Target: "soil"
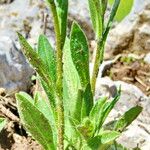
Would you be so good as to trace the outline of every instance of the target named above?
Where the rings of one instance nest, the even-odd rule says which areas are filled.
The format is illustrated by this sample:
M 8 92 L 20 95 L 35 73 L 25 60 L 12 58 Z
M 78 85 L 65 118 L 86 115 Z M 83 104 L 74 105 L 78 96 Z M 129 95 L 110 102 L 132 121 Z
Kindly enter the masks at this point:
M 128 83 L 133 84 L 143 91 L 147 96 L 150 96 L 150 65 L 144 62 L 143 58 L 139 58 L 141 57 L 141 55 L 137 55 L 133 54 L 134 57 L 130 57 L 129 54 L 122 54 L 122 55 L 112 66 L 108 71 L 107 69 L 106 75 L 110 77 L 111 77 L 111 79 L 116 81 L 120 80 Z

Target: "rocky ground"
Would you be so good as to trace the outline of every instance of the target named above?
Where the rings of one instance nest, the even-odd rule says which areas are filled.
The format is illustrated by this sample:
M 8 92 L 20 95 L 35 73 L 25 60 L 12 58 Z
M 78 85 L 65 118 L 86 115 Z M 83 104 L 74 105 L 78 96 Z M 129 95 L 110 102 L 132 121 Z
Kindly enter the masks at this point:
M 143 0 L 136 0 L 131 14 L 127 18 L 117 25 L 111 31 L 106 44 L 105 61 L 100 68 L 100 72 L 97 84 L 96 93 L 95 97 L 97 98 L 103 95 L 112 97 L 116 94 L 117 87 L 122 86 L 122 92 L 121 99 L 109 117 L 108 121 L 119 116 L 124 112 L 133 106 L 140 105 L 144 108 L 142 113 L 138 118 L 118 140 L 122 144 L 130 148 L 140 147 L 143 150 L 150 150 L 150 113 L 149 109 L 150 105 L 150 4 L 149 0 L 141 1 Z M 24 57 L 21 52 L 16 34 L 16 30 L 22 33 L 35 48 L 36 46 L 37 40 L 40 33 L 45 33 L 49 38 L 53 46 L 55 42 L 53 30 L 53 25 L 51 21 L 51 13 L 49 16 L 49 10 L 43 2 L 43 0 L 0 0 L 0 116 L 8 117 L 8 123 L 4 130 L 0 134 L 0 149 L 23 150 L 28 150 L 33 149 L 38 150 L 42 149 L 37 143 L 27 135 L 20 122 L 15 102 L 14 95 L 17 91 L 24 90 L 30 92 L 34 83 L 31 82 L 31 76 L 35 73 Z M 71 0 L 70 2 L 69 17 L 69 28 L 73 20 L 76 20 L 83 28 L 91 44 L 90 47 L 92 53 L 95 46 L 93 39 L 94 36 L 92 30 L 91 23 L 89 20 L 87 1 Z

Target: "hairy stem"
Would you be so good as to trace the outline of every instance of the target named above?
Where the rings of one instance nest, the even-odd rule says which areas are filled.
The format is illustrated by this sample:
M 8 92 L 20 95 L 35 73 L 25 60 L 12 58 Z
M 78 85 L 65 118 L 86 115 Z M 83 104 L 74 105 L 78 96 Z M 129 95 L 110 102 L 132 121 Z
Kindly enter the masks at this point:
M 62 94 L 63 88 L 63 84 L 62 86 L 63 78 L 63 65 L 62 60 L 63 56 L 61 40 L 61 35 L 60 31 L 59 22 L 58 16 L 55 3 L 54 0 L 50 2 L 50 5 L 53 16 L 54 23 L 54 27 L 56 38 L 56 49 L 57 53 L 56 57 L 57 61 L 57 84 L 56 82 L 57 90 L 57 110 L 58 132 L 58 149 L 60 150 L 64 150 L 64 115 L 63 98 Z

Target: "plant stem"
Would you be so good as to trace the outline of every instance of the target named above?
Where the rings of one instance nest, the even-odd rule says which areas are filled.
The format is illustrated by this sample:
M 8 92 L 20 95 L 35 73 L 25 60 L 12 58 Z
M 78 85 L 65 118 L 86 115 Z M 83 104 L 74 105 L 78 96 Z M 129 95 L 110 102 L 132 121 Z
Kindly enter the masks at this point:
M 56 47 L 57 55 L 56 53 L 57 65 L 57 81 L 56 85 L 57 91 L 57 111 L 58 127 L 58 149 L 60 150 L 64 150 L 64 115 L 63 98 L 62 94 L 63 90 L 63 84 L 62 86 L 63 78 L 63 65 L 62 60 L 63 56 L 61 40 L 61 35 L 60 31 L 59 22 L 58 16 L 55 3 L 54 0 L 52 0 L 54 1 L 50 3 L 51 10 L 53 14 L 54 26 L 55 33 L 56 37 Z
M 95 95 L 95 91 L 96 81 L 99 71 L 99 68 L 103 61 L 104 46 L 102 45 L 104 45 L 103 42 L 104 44 L 103 40 L 98 40 L 96 45 L 97 45 L 96 53 L 94 61 L 93 71 L 92 74 L 91 83 L 92 91 L 93 95 Z

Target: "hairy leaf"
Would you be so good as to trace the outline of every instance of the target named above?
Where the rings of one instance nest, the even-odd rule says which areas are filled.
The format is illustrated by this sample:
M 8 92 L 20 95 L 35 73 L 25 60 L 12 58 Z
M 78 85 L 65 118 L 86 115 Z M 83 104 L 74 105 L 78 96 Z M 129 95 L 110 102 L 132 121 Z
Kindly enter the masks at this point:
M 55 84 L 56 80 L 56 60 L 54 51 L 46 36 L 45 35 L 41 35 L 39 36 L 38 47 L 38 53 L 42 60 L 44 61 L 45 65 L 47 65 L 47 68 L 49 72 L 49 74 L 52 80 L 53 84 Z
M 78 140 L 78 133 L 76 132 L 75 125 L 73 125 L 78 122 L 79 125 L 81 119 L 81 115 L 82 99 L 81 100 L 82 94 L 82 89 L 78 73 L 75 67 L 71 57 L 70 45 L 70 41 L 71 40 L 67 39 L 64 47 L 63 58 L 63 64 L 64 62 L 63 69 L 64 73 L 63 84 L 63 98 L 64 102 L 65 120 L 65 127 L 66 125 L 65 132 L 66 136 L 71 140 L 76 141 Z M 81 107 L 78 107 L 79 106 Z M 75 120 L 75 123 L 74 122 Z
M 114 20 L 114 18 L 118 9 L 120 2 L 120 0 L 114 0 L 114 2 L 110 15 L 108 22 L 104 31 L 103 32 L 102 38 L 98 40 L 100 40 L 100 46 L 99 47 L 101 48 L 100 55 L 100 60 L 103 60 L 104 54 L 104 48 L 106 41 L 107 37 L 111 27 Z
M 105 96 L 104 98 L 102 98 L 98 100 L 97 101 L 93 107 L 90 113 L 90 119 L 94 121 L 95 122 L 97 122 L 98 117 L 100 114 L 104 104 L 105 104 L 105 103 L 107 99 Z
M 89 6 L 90 14 L 94 30 L 96 34 L 96 37 L 99 38 L 101 37 L 103 28 L 103 14 L 100 0 L 88 0 L 89 4 Z
M 136 106 L 132 108 L 126 112 L 125 113 L 116 123 L 115 126 L 115 130 L 121 132 L 135 120 L 141 112 L 142 111 L 142 107 L 140 106 Z
M 55 95 L 54 91 L 55 87 L 53 83 L 52 77 L 49 74 L 49 70 L 48 65 L 46 65 L 44 60 L 41 59 L 42 56 L 39 56 L 36 52 L 36 51 L 32 49 L 32 48 L 28 43 L 24 37 L 19 33 L 18 34 L 19 39 L 22 49 L 22 50 L 25 56 L 26 56 L 30 63 L 37 72 L 42 79 L 40 80 L 43 80 L 46 84 L 47 88 L 48 88 L 50 93 L 53 98 L 51 100 L 50 98 L 52 107 L 55 107 L 55 98 L 54 100 Z
M 70 39 L 70 47 L 72 60 L 77 71 L 79 76 L 82 88 L 82 89 L 84 92 L 84 98 L 82 110 L 82 118 L 83 118 L 89 115 L 89 113 L 93 105 L 93 99 L 92 95 L 90 82 L 89 69 L 89 54 L 87 40 L 85 35 L 82 30 L 77 23 L 73 23 L 72 28 Z
M 6 119 L 4 118 L 0 118 L 0 133 L 1 131 L 5 126 L 6 124 Z
M 70 47 L 72 59 L 75 66 L 79 75 L 81 83 L 83 88 L 85 88 L 89 82 L 90 78 L 89 73 L 89 54 L 87 40 L 85 36 L 85 35 L 82 30 L 77 23 L 73 23 L 72 28 L 70 39 Z
M 49 76 L 47 76 L 48 72 L 47 69 L 48 69 L 44 62 L 43 61 L 40 57 L 36 52 L 36 51 L 32 49 L 32 48 L 28 43 L 24 37 L 19 33 L 18 34 L 19 39 L 22 49 L 22 50 L 25 56 L 26 56 L 30 63 L 41 77 L 42 77 L 44 81 L 48 83 L 50 85 L 52 85 L 52 82 Z
M 77 126 L 77 128 L 79 131 L 83 136 L 86 140 L 87 140 L 92 137 L 94 129 L 94 125 L 90 120 L 89 118 L 85 118 L 82 123 L 81 125 Z
M 67 22 L 68 7 L 68 0 L 55 0 L 57 5 L 57 8 L 56 6 L 59 18 L 59 22 L 61 35 L 62 48 L 63 48 L 65 41 L 66 36 Z
M 16 94 L 17 103 L 18 107 L 19 114 L 22 122 L 25 127 L 29 132 L 44 148 L 48 150 L 55 150 L 56 148 L 53 139 L 53 135 L 51 126 L 48 119 L 45 116 L 42 111 L 41 111 L 32 103 L 34 102 L 30 96 L 23 93 L 19 94 Z
M 96 150 L 97 149 L 106 149 L 103 147 L 107 146 L 106 147 L 117 138 L 120 136 L 120 133 L 115 131 L 105 131 L 99 135 L 94 137 L 95 138 L 91 138 L 88 142 L 88 144 L 91 148 Z
M 98 134 L 101 128 L 107 117 L 111 111 L 114 107 L 115 105 L 118 101 L 120 99 L 121 89 L 119 89 L 118 93 L 116 95 L 113 99 L 113 101 L 112 99 L 109 103 L 109 101 L 104 104 L 102 108 L 101 112 L 98 118 L 97 125 L 97 134 Z
M 54 94 L 55 92 L 53 87 L 55 86 L 56 80 L 56 60 L 54 51 L 48 40 L 45 35 L 40 35 L 38 45 L 38 53 L 41 58 L 47 67 L 48 74 L 50 77 L 52 81 L 53 86 L 52 84 L 51 89 L 52 90 L 49 90 L 49 86 L 48 83 L 41 79 L 40 78 L 41 82 L 41 83 L 51 103 L 52 107 L 56 108 L 55 107 L 55 98 Z

